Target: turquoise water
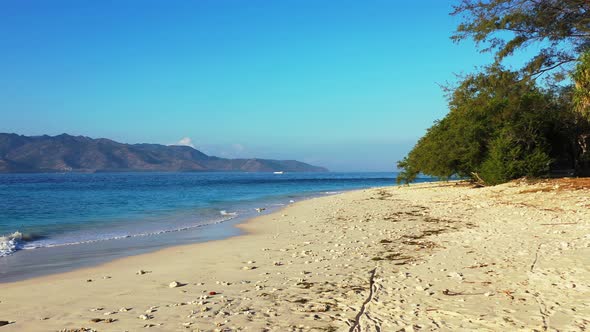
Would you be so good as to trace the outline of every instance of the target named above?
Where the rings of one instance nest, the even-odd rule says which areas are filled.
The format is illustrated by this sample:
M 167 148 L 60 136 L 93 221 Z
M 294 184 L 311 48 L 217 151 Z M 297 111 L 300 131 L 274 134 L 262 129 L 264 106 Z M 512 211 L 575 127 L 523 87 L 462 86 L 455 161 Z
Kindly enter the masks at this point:
M 140 246 L 147 251 L 154 242 L 154 249 L 166 244 L 175 244 L 189 234 L 194 238 L 209 238 L 215 233 L 215 238 L 233 235 L 227 228 L 214 226 L 257 215 L 256 208 L 265 208 L 269 211 L 308 197 L 335 193 L 347 190 L 395 184 L 395 173 L 302 173 L 282 174 L 256 173 L 124 173 L 82 174 L 69 173 L 65 174 L 0 174 L 0 275 L 21 264 L 18 257 L 32 257 L 43 248 L 69 247 L 87 245 L 84 250 L 90 255 L 93 249 L 100 250 L 104 247 L 115 248 L 119 255 L 125 254 L 127 242 L 130 248 Z M 63 249 L 43 252 L 55 252 L 64 255 Z M 122 240 L 137 238 L 142 240 Z

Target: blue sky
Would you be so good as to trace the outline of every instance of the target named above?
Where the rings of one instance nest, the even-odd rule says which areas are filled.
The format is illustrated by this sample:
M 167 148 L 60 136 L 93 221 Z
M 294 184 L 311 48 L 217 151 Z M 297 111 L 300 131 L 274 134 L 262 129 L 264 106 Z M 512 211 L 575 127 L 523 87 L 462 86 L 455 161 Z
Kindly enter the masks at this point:
M 454 1 L 433 0 L 413 1 L 374 0 L 358 1 L 281 0 L 231 0 L 151 1 L 147 0 L 53 1 L 6 0 L 0 3 L 0 131 L 31 135 L 65 133 L 108 138 L 127 143 L 143 142 L 169 144 L 185 139 L 206 153 L 227 157 L 250 157 L 296 159 L 324 166 L 336 171 L 389 171 L 434 121 L 447 113 L 446 101 L 438 84 L 455 80 L 454 74 L 473 71 L 475 67 L 490 62 L 491 56 L 479 54 L 472 43 L 453 44 L 449 38 L 458 20 L 448 15 Z

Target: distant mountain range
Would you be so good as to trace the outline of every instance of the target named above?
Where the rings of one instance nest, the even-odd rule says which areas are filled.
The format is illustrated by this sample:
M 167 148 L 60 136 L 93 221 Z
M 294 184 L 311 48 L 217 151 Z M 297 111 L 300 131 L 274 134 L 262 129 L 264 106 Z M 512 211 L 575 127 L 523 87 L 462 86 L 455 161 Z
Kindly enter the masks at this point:
M 282 172 L 323 172 L 327 169 L 292 160 L 242 159 L 226 159 L 207 155 L 189 146 L 170 146 L 155 144 L 125 144 L 102 138 L 97 139 L 81 136 L 73 136 L 66 134 L 55 136 L 28 136 L 0 133 L 0 173 L 47 172 L 119 172 L 142 171 L 182 172 L 199 171 Z

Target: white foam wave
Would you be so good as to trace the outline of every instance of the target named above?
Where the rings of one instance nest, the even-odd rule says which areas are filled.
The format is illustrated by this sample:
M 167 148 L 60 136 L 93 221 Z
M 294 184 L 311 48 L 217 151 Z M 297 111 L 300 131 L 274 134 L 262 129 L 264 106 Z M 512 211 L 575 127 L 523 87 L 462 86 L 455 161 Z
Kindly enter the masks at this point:
M 220 213 L 223 216 L 230 216 L 234 217 L 238 215 L 236 212 L 228 212 L 225 210 L 221 210 Z
M 7 256 L 18 250 L 21 245 L 23 236 L 21 232 L 15 232 L 12 234 L 4 236 L 0 236 L 0 257 Z
M 128 238 L 142 237 L 151 236 L 169 233 L 185 231 L 211 225 L 222 223 L 233 219 L 237 217 L 238 213 L 227 213 L 224 217 L 209 222 L 186 226 L 173 229 L 168 229 L 150 232 L 131 234 L 126 234 L 114 236 L 110 236 L 98 239 L 76 241 L 57 243 L 35 242 L 23 242 L 23 235 L 19 232 L 15 232 L 14 234 L 0 237 L 0 257 L 8 256 L 16 251 L 21 249 L 28 250 L 41 248 L 56 247 L 84 244 L 88 244 L 106 241 L 123 239 Z

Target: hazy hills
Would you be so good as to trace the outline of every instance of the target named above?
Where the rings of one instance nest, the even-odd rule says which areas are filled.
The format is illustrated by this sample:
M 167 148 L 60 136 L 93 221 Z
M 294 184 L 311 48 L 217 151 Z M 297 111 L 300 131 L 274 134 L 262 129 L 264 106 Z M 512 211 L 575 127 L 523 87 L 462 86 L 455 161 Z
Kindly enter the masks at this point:
M 0 133 L 0 172 L 5 173 L 34 172 L 62 172 L 66 171 L 81 172 L 100 172 L 161 171 L 165 172 L 180 171 L 222 171 L 267 172 L 279 171 L 292 172 L 317 172 L 328 171 L 324 168 L 292 160 L 240 159 L 228 159 L 209 156 L 191 147 L 185 146 L 170 146 L 155 144 L 125 144 L 102 138 L 97 139 L 81 136 L 73 136 L 66 134 L 55 136 L 26 136 Z

